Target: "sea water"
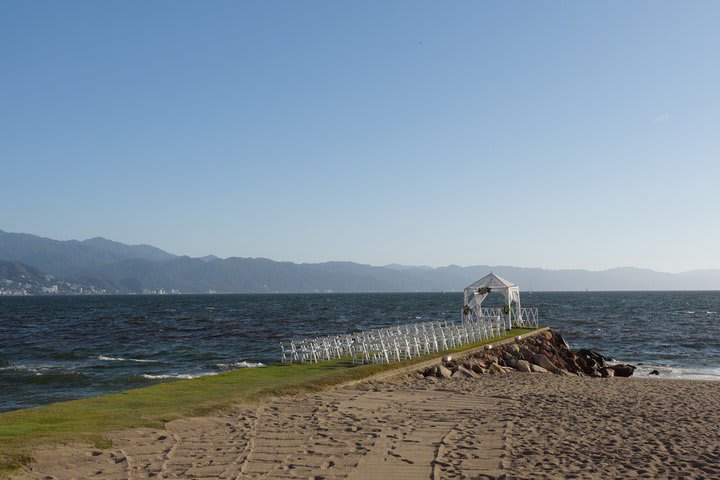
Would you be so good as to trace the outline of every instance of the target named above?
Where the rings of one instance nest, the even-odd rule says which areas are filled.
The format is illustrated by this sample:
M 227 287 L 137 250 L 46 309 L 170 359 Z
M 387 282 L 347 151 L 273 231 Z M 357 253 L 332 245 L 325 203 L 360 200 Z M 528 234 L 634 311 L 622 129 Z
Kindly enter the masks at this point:
M 404 293 L 400 294 L 297 294 L 251 295 L 114 296 L 0 297 L 0 412 L 129 389 L 177 379 L 199 377 L 239 368 L 253 368 L 279 361 L 279 342 L 422 321 L 459 319 L 462 302 L 462 293 Z M 522 293 L 523 306 L 539 308 L 540 324 L 553 326 L 575 348 L 592 348 L 619 361 L 640 365 L 636 375 L 643 376 L 656 368 L 664 378 L 720 379 L 720 292 L 620 292 Z M 487 305 L 499 305 L 502 297 L 496 293 L 487 298 Z

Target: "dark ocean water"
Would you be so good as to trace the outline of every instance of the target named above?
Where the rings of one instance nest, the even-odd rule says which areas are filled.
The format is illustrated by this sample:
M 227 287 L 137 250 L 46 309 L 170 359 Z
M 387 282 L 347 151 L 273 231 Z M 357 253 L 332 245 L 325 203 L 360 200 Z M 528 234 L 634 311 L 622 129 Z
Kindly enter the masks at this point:
M 278 362 L 279 341 L 434 319 L 456 319 L 462 306 L 461 293 L 429 293 L 421 294 L 233 295 L 53 297 L 0 297 L 0 410 L 10 410 L 140 387 L 177 378 L 188 378 Z M 658 367 L 664 377 L 720 379 L 720 292 L 623 292 L 579 293 L 523 293 L 523 306 L 540 308 L 540 323 L 554 326 L 573 347 L 595 349 L 620 361 L 641 364 L 638 376 Z M 492 294 L 484 304 L 491 306 L 502 297 Z

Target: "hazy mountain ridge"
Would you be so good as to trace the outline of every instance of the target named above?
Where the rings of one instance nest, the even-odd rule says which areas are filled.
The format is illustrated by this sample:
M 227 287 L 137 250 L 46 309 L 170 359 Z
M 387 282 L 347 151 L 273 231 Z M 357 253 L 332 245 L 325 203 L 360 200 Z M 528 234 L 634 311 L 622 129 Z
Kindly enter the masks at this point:
M 151 261 L 170 260 L 177 257 L 158 248 L 147 245 L 127 245 L 98 237 L 82 241 L 74 240 L 61 241 L 42 237 L 30 234 L 5 232 L 0 230 L 0 260 L 20 262 L 48 273 L 69 276 L 86 273 L 129 258 L 139 258 Z
M 13 262 L 0 260 L 0 295 L 32 295 L 55 294 L 99 294 L 108 292 L 87 284 L 83 284 L 66 281 L 43 272 L 37 269 L 19 262 Z
M 465 286 L 492 271 L 517 283 L 525 291 L 618 290 L 720 290 L 720 270 L 698 270 L 675 274 L 629 267 L 617 268 L 604 271 L 572 270 L 549 270 L 538 268 L 480 265 L 465 267 L 454 265 L 444 267 L 408 266 L 393 264 L 381 267 L 341 261 L 311 264 L 305 263 L 279 262 L 263 258 L 232 257 L 223 259 L 210 255 L 198 258 L 174 255 L 149 245 L 128 245 L 98 237 L 82 241 L 60 241 L 28 234 L 4 232 L 0 230 L 0 261 L 12 262 L 14 266 L 0 269 L 0 280 L 8 272 L 26 270 L 36 276 L 49 275 L 70 283 L 87 286 L 84 291 L 115 293 L 138 293 L 176 290 L 185 293 L 206 293 L 211 291 L 221 293 L 326 292 L 460 291 Z

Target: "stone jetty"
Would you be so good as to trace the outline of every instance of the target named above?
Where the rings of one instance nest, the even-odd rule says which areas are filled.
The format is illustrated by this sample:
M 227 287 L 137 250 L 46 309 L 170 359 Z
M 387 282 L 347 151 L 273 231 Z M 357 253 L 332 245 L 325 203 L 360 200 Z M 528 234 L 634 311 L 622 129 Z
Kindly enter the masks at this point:
M 425 377 L 434 378 L 451 378 L 457 376 L 471 377 L 486 374 L 505 374 L 513 371 L 531 373 L 550 373 L 560 375 L 572 375 L 607 378 L 612 377 L 631 377 L 636 366 L 614 363 L 611 359 L 591 350 L 584 349 L 573 351 L 559 333 L 547 330 L 536 335 L 515 338 L 515 342 L 502 344 L 495 347 L 488 345 L 485 350 L 460 358 L 443 357 L 442 364 L 426 368 L 419 372 Z

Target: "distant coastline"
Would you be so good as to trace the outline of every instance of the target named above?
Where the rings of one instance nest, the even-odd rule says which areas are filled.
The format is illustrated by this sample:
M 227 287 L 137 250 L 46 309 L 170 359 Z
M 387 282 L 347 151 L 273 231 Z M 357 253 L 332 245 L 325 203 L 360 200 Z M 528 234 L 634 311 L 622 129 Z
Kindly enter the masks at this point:
M 462 294 L 460 290 L 451 290 L 439 292 L 431 291 L 395 291 L 375 292 L 369 291 L 335 292 L 331 291 L 323 292 L 314 291 L 310 292 L 295 292 L 291 291 L 285 292 L 280 291 L 270 292 L 169 292 L 162 293 L 156 292 L 125 293 L 103 292 L 64 292 L 20 293 L 10 293 L 0 289 L 0 298 L 45 297 L 49 298 L 70 297 L 127 296 L 157 296 L 161 297 L 184 296 L 190 297 L 195 296 L 222 296 L 245 295 L 264 295 L 268 296 L 291 295 L 384 295 L 419 294 Z M 687 293 L 700 292 L 716 292 L 716 289 L 691 289 L 685 290 L 675 289 L 673 290 L 598 290 L 589 292 L 595 294 L 630 293 L 662 293 L 683 292 Z M 579 290 L 538 290 L 533 293 L 557 293 L 578 294 L 586 292 Z
M 491 271 L 516 281 L 530 291 L 683 291 L 720 290 L 720 269 L 697 270 L 680 273 L 669 273 L 631 267 L 616 268 L 603 271 L 574 270 L 554 270 L 507 266 L 480 265 L 464 267 L 453 265 L 441 267 L 390 265 L 376 266 L 340 261 L 320 263 L 297 263 L 276 261 L 264 258 L 233 257 L 222 259 L 211 255 L 198 258 L 174 255 L 149 245 L 128 245 L 101 238 L 60 241 L 22 233 L 10 233 L 0 230 L 0 295 L 109 294 L 307 293 L 335 293 L 448 292 L 460 289 Z

